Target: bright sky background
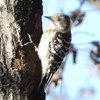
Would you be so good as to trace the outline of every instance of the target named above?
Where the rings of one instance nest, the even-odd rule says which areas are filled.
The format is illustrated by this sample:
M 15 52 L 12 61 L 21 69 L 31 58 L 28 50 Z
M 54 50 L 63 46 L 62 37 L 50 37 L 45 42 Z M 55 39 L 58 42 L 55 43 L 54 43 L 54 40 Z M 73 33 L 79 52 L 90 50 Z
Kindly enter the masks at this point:
M 56 98 L 60 95 L 61 95 L 63 99 L 61 100 L 100 100 L 100 73 L 97 68 L 92 61 L 89 56 L 89 53 L 91 49 L 95 49 L 92 45 L 88 44 L 84 45 L 80 45 L 78 44 L 90 42 L 96 40 L 100 41 L 100 10 L 97 10 L 89 11 L 96 8 L 95 7 L 87 2 L 85 2 L 82 7 L 81 10 L 86 13 L 84 20 L 79 26 L 72 28 L 72 42 L 76 46 L 78 50 L 77 63 L 75 64 L 73 64 L 72 59 L 72 53 L 69 54 L 67 60 L 66 65 L 65 63 L 65 68 L 63 76 L 64 79 L 62 85 L 62 94 L 60 90 L 61 86 L 59 85 L 55 90 L 51 91 L 51 96 L 52 94 L 53 98 L 49 97 L 47 97 L 47 100 L 59 100 Z M 79 4 L 78 0 L 43 0 L 43 6 L 44 11 L 43 16 L 50 16 L 56 13 L 61 13 L 70 14 L 71 11 L 73 11 L 78 8 L 80 4 Z M 85 88 L 89 90 L 92 89 L 96 92 L 92 95 L 88 96 L 84 96 L 82 97 L 79 93 L 80 89 L 83 89 L 81 88 Z M 43 29 L 44 31 L 48 24 L 48 20 L 47 19 L 43 17 Z M 82 34 L 80 33 L 74 36 L 73 35 L 76 31 L 77 33 L 79 31 L 88 32 L 95 35 L 88 35 Z M 56 94 L 55 92 L 56 90 Z

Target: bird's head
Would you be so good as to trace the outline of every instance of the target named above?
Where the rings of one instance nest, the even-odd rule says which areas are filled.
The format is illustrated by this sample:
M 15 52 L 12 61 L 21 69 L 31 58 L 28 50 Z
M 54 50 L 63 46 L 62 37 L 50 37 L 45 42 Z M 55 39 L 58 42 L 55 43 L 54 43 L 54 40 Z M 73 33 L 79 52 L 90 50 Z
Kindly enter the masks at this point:
M 54 29 L 59 31 L 63 33 L 71 31 L 70 30 L 71 24 L 69 16 L 62 14 L 53 14 L 55 15 L 48 17 L 49 16 L 45 16 L 48 20 L 49 18 L 50 24 L 49 22 L 49 27 L 47 28 L 51 29 Z

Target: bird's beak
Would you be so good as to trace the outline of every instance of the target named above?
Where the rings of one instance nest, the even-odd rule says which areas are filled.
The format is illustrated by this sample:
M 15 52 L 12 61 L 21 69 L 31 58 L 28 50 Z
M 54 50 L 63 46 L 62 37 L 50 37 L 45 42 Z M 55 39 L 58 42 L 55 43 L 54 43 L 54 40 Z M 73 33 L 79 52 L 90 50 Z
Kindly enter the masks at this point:
M 43 16 L 46 17 L 44 18 L 51 19 L 51 17 L 49 16 Z

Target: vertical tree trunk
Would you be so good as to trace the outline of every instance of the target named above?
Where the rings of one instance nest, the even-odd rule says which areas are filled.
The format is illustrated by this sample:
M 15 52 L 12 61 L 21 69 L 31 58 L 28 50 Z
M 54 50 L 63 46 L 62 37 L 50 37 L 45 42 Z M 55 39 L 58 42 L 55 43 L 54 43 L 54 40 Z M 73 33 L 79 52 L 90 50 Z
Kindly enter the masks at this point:
M 32 38 L 32 39 L 37 45 L 39 42 L 42 31 L 42 25 L 41 21 L 42 11 L 42 0 L 0 0 L 0 100 L 44 100 L 44 97 L 41 97 L 42 93 L 44 94 L 43 90 L 38 91 L 38 87 L 41 77 L 41 64 L 36 52 L 35 51 L 33 45 L 31 44 L 25 46 L 21 46 L 29 41 L 27 34 L 30 34 Z

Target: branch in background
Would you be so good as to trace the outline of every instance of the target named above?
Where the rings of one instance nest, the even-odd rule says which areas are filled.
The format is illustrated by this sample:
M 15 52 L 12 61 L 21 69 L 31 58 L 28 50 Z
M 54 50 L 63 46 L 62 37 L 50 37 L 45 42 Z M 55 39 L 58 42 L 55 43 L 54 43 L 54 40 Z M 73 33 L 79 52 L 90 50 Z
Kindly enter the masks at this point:
M 79 0 L 80 4 L 79 9 L 81 9 L 81 8 L 85 2 L 87 0 Z
M 73 37 L 74 36 L 78 34 L 83 34 L 92 36 L 96 36 L 92 33 L 83 31 L 77 31 L 73 33 Z
M 100 10 L 100 8 L 96 8 L 92 9 L 85 11 L 85 13 L 92 12 L 98 10 Z
M 85 98 L 89 96 L 93 96 L 95 93 L 95 92 L 94 88 L 86 88 L 88 87 L 84 88 L 86 87 L 80 89 L 80 96 L 85 97 Z
M 83 21 L 84 16 L 85 18 L 85 13 L 81 12 L 81 10 L 79 9 L 74 10 L 76 11 L 71 12 L 70 17 L 72 21 L 72 27 L 76 26 L 82 23 Z
M 86 0 L 79 0 L 80 4 L 79 8 L 77 9 L 70 13 L 72 14 L 69 15 L 72 20 L 72 27 L 74 27 L 81 24 L 83 22 L 84 16 L 85 18 L 86 13 L 100 9 L 100 8 L 91 9 L 83 12 L 82 11 L 81 9 Z
M 73 44 L 71 44 L 70 52 L 71 51 L 73 55 L 73 62 L 75 65 L 76 61 L 77 53 L 77 49 L 75 48 Z
M 97 51 L 95 52 L 92 50 L 91 49 L 90 56 L 90 57 L 100 70 L 100 42 L 98 41 L 94 41 L 90 43 L 97 47 Z
M 76 61 L 77 53 L 79 49 L 74 46 L 76 45 L 81 45 L 92 44 L 97 47 L 97 52 L 95 52 L 92 50 L 91 49 L 90 56 L 92 60 L 93 60 L 95 64 L 100 63 L 100 41 L 93 41 L 91 42 L 83 43 L 75 44 L 71 44 L 70 52 L 74 53 L 73 54 L 73 62 L 75 65 Z

